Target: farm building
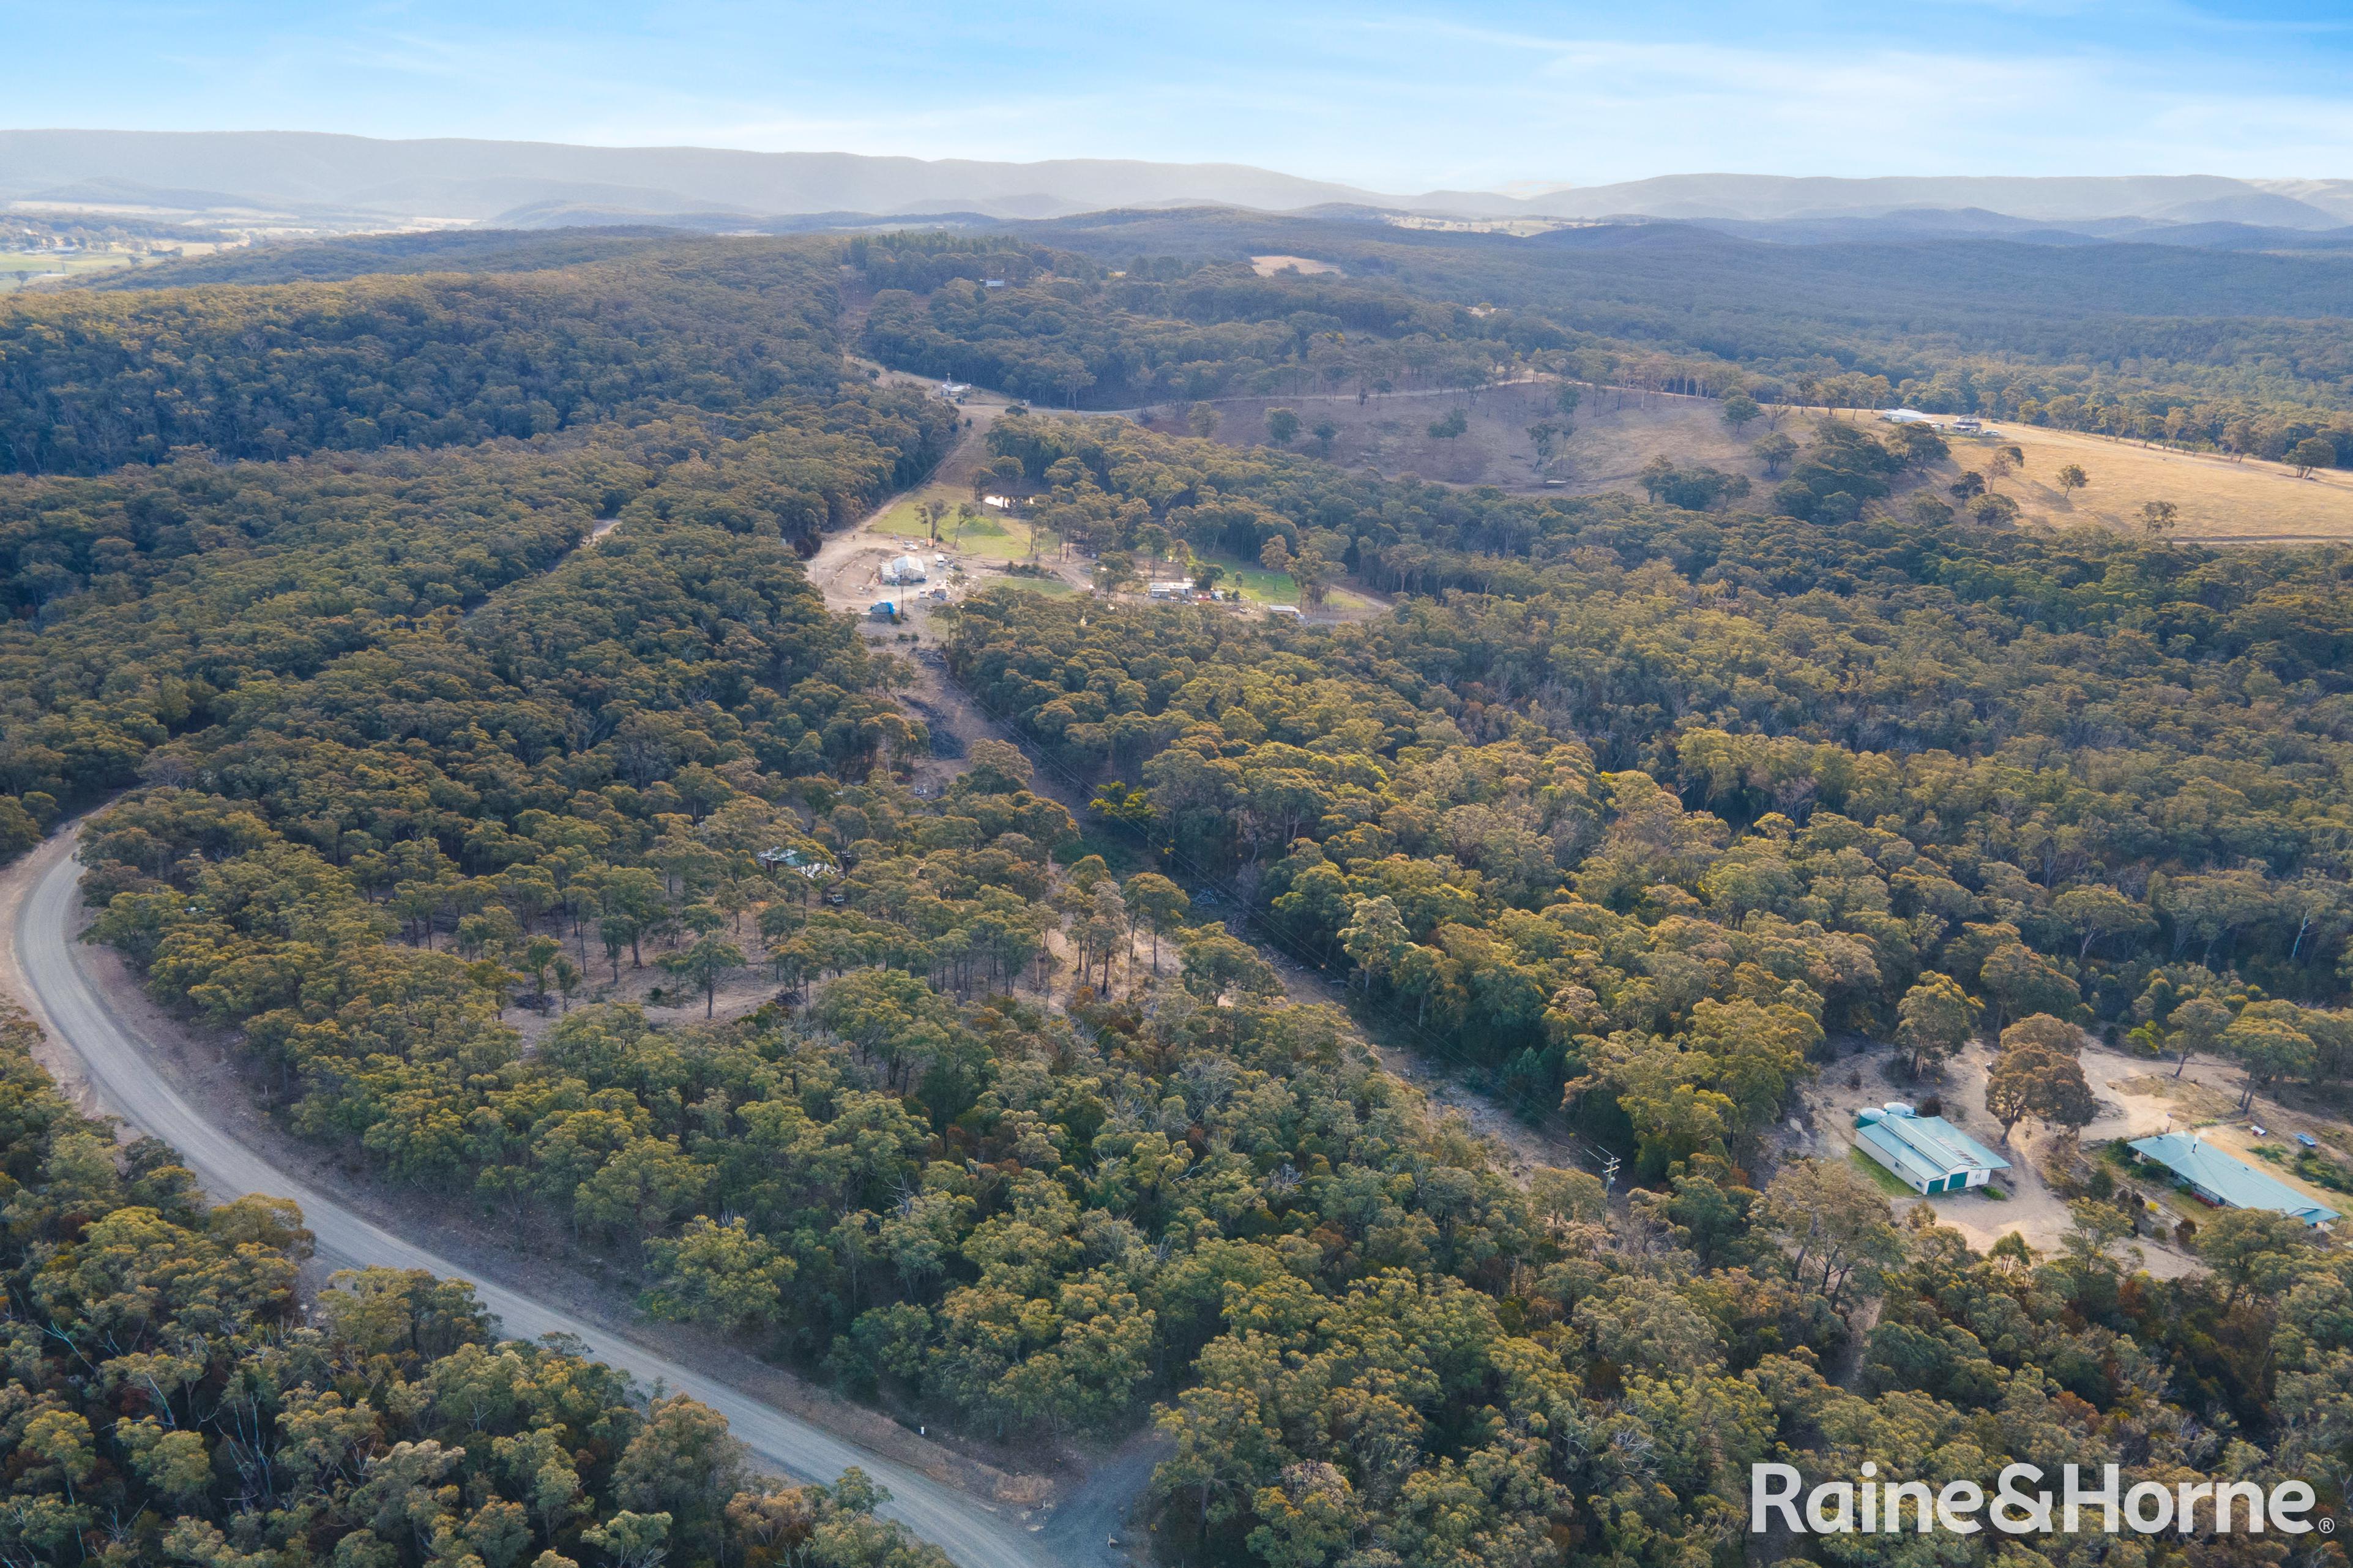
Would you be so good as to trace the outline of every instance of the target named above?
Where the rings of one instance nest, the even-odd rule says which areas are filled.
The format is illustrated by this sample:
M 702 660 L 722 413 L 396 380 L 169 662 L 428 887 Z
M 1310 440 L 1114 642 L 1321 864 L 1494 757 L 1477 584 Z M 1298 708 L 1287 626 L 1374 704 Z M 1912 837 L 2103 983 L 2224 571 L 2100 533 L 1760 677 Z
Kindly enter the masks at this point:
M 2338 1217 L 2337 1212 L 2257 1169 L 2226 1150 L 2204 1141 L 2194 1131 L 2170 1132 L 2134 1141 L 2128 1146 L 2138 1158 L 2171 1171 L 2192 1194 L 2213 1206 L 2268 1210 L 2292 1215 L 2309 1225 L 2321 1226 Z
M 761 865 L 772 871 L 779 869 L 788 870 L 814 883 L 839 874 L 839 867 L 823 855 L 809 850 L 780 846 L 760 852 L 756 857 Z
M 1147 588 L 1148 598 L 1155 600 L 1188 600 L 1194 597 L 1196 588 L 1188 579 L 1155 580 L 1149 583 Z
M 926 581 L 928 569 L 920 556 L 913 554 L 905 554 L 892 560 L 882 568 L 881 575 L 883 582 L 894 584 L 913 584 Z
M 1883 1108 L 1868 1108 L 1857 1114 L 1855 1146 L 1923 1195 L 1956 1192 L 1985 1186 L 1994 1171 L 2009 1169 L 2009 1163 L 1940 1117 L 1919 1117 L 1909 1106 L 1891 1105 Z

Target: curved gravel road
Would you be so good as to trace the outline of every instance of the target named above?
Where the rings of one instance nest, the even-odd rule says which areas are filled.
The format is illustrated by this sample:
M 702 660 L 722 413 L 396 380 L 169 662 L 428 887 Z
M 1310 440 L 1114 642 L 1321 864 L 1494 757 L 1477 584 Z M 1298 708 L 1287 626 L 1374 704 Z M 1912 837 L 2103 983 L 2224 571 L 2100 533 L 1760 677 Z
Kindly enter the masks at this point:
M 78 871 L 71 833 L 60 833 L 16 868 L 28 880 L 10 938 L 15 968 L 52 1040 L 75 1054 L 105 1108 L 143 1132 L 170 1142 L 216 1201 L 256 1192 L 298 1202 L 322 1259 L 336 1266 L 392 1266 L 465 1278 L 469 1273 L 381 1228 L 284 1174 L 207 1120 L 148 1066 L 149 1043 L 111 1006 L 77 961 L 75 929 Z M 645 1382 L 686 1393 L 723 1414 L 757 1459 L 798 1478 L 831 1481 L 850 1466 L 860 1467 L 892 1494 L 881 1511 L 946 1551 L 962 1568 L 1048 1568 L 1052 1560 L 1033 1535 L 968 1495 L 890 1460 L 870 1454 L 813 1425 L 491 1279 L 473 1277 L 478 1296 L 509 1336 L 531 1340 L 552 1332 L 576 1336 L 593 1356 Z

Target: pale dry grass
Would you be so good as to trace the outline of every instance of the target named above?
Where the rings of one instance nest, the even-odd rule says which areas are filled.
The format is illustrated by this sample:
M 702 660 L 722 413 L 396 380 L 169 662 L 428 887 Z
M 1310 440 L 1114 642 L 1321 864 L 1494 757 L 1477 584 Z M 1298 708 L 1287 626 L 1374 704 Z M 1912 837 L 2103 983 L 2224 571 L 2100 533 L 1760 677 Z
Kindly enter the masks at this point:
M 1990 482 L 1990 488 L 2019 502 L 2022 518 L 2053 526 L 2095 524 L 2138 533 L 2142 504 L 2154 501 L 2172 502 L 2179 510 L 2176 536 L 2217 542 L 2280 543 L 2353 539 L 2353 471 L 2320 471 L 2303 480 L 2284 464 L 2169 450 L 2120 440 L 2006 424 L 1997 437 L 1951 437 L 1956 465 L 1981 471 L 1998 447 L 2016 444 L 2026 455 L 2021 473 Z M 2090 484 L 2068 496 L 2052 482 L 2060 468 L 2072 463 L 2084 469 Z
M 1992 435 L 1947 434 L 1952 460 L 1903 479 L 1890 504 L 1900 513 L 1910 494 L 1922 489 L 1939 495 L 1966 470 L 1985 472 L 1998 450 L 2015 445 L 2025 456 L 2021 467 L 2005 478 L 1988 475 L 1989 489 L 2018 503 L 2022 524 L 2058 528 L 2092 525 L 2140 534 L 2145 503 L 2171 502 L 2178 510 L 2174 536 L 2213 543 L 2287 544 L 2353 540 L 2353 471 L 2324 470 L 2300 479 L 2284 464 L 2173 450 L 2111 438 L 2005 424 Z M 1657 394 L 1620 396 L 1607 389 L 1588 392 L 1567 451 L 1572 491 L 1631 489 L 1642 465 L 1660 454 L 1680 463 L 1703 462 L 1750 475 L 1758 487 L 1749 504 L 1760 503 L 1772 485 L 1746 447 L 1771 426 L 1760 419 L 1735 440 L 1712 400 Z M 1782 409 L 1772 422 L 1805 444 L 1820 412 Z M 2089 484 L 2070 493 L 2058 488 L 2055 476 L 2068 463 L 2083 468 Z M 1839 417 L 1877 427 L 1876 415 L 1868 411 L 1841 411 Z
M 1222 419 L 1216 439 L 1239 447 L 1263 442 L 1265 409 L 1290 406 L 1309 428 L 1327 420 L 1336 428 L 1330 460 L 1347 467 L 1466 484 L 1573 494 L 1636 490 L 1643 466 L 1659 456 L 1681 465 L 1705 464 L 1750 477 L 1754 489 L 1744 508 L 1771 510 L 1770 493 L 1788 470 L 1769 476 L 1750 448 L 1777 429 L 1806 445 L 1823 411 L 1775 408 L 1736 436 L 1725 423 L 1717 400 L 1587 387 L 1569 437 L 1550 466 L 1539 469 L 1527 428 L 1551 413 L 1551 383 L 1533 381 L 1492 388 L 1469 400 L 1455 393 L 1419 390 L 1357 401 L 1354 394 L 1300 394 L 1216 399 Z M 2213 543 L 2287 544 L 2353 540 L 2353 471 L 2327 470 L 2300 480 L 2284 464 L 2176 451 L 2109 438 L 2003 424 L 1990 436 L 1947 433 L 1952 460 L 1902 477 L 1886 504 L 1900 515 L 1915 492 L 1938 495 L 1966 470 L 1985 473 L 1999 449 L 2015 445 L 2025 456 L 2021 469 L 2005 477 L 1988 476 L 1989 489 L 2018 503 L 2023 524 L 2058 528 L 2091 525 L 2139 534 L 2144 503 L 2170 501 L 2178 510 L 2174 536 Z M 1470 429 L 1454 441 L 1431 440 L 1425 427 L 1456 407 L 1464 408 Z M 2054 483 L 2059 469 L 2071 463 L 2084 469 L 2089 483 L 2070 494 Z M 1873 411 L 1841 410 L 1835 417 L 1882 429 Z M 1315 451 L 1316 443 L 1303 436 L 1294 450 Z
M 1751 450 L 1757 441 L 1778 429 L 1804 444 L 1810 431 L 1804 420 L 1783 410 L 1769 410 L 1736 436 L 1724 419 L 1720 404 L 1713 399 L 1598 387 L 1586 389 L 1559 469 L 1572 493 L 1637 489 L 1641 469 L 1661 455 L 1680 465 L 1704 464 L 1749 477 L 1755 488 L 1746 505 L 1758 506 L 1787 471 L 1770 478 Z

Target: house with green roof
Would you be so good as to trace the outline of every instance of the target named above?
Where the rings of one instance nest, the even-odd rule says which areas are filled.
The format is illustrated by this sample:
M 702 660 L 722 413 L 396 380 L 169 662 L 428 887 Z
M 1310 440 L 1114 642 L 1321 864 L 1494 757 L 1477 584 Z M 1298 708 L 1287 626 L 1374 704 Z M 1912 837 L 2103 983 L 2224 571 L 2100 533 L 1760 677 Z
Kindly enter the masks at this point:
M 1855 1146 L 1923 1195 L 1956 1192 L 1984 1186 L 1997 1171 L 2010 1169 L 2010 1163 L 1940 1117 L 1920 1117 L 1907 1105 L 1862 1109 L 1856 1117 Z
M 2340 1216 L 2337 1211 L 2245 1162 L 2227 1150 L 2201 1139 L 2195 1131 L 2175 1131 L 2137 1140 L 2127 1145 L 2138 1159 L 2168 1170 L 2192 1194 L 2213 1206 L 2266 1210 L 2285 1213 L 2316 1228 Z

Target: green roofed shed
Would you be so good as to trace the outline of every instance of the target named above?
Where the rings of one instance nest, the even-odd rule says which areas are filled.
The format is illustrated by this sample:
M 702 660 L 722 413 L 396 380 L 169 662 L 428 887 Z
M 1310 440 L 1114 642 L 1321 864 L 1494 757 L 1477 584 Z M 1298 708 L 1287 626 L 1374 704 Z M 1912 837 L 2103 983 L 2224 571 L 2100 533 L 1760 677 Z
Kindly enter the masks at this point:
M 2203 1140 L 2194 1132 L 2177 1131 L 2137 1140 L 2128 1145 L 2137 1156 L 2171 1171 L 2196 1196 L 2216 1206 L 2267 1210 L 2289 1214 L 2316 1227 L 2338 1217 L 2338 1212 L 2262 1171 L 2225 1150 Z
M 2008 1169 L 2010 1163 L 1940 1117 L 1919 1117 L 1905 1107 L 1866 1109 L 1857 1116 L 1856 1146 L 1917 1192 L 1926 1194 L 1956 1192 L 1987 1184 L 1994 1171 Z

